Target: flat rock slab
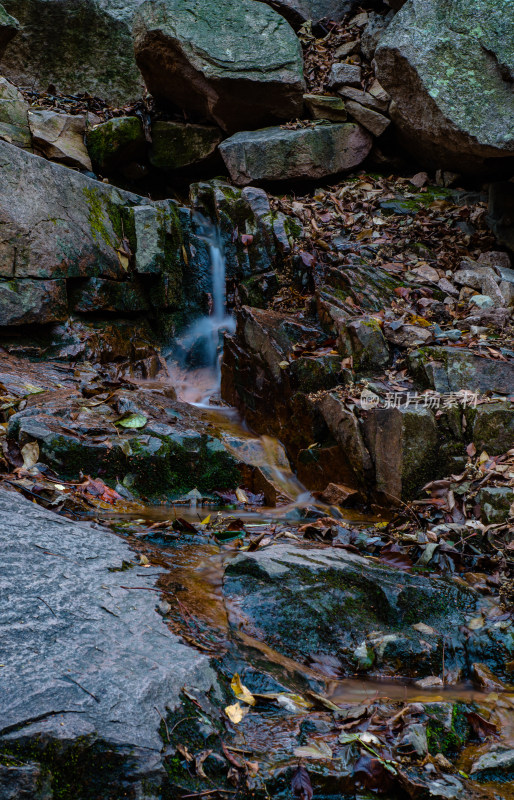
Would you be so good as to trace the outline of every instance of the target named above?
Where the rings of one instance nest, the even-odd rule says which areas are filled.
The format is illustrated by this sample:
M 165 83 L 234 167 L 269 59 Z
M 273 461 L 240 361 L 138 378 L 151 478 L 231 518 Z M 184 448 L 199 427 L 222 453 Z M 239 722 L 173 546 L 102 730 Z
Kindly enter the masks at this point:
M 444 668 L 446 679 L 466 678 L 467 664 L 485 659 L 496 672 L 501 672 L 503 663 L 511 658 L 513 643 L 511 632 L 502 633 L 493 626 L 464 634 L 463 629 L 480 610 L 480 596 L 461 581 L 409 572 L 340 549 L 278 544 L 259 550 L 240 554 L 226 568 L 224 582 L 231 624 L 246 635 L 264 642 L 287 656 L 304 661 L 321 654 L 339 658 L 342 674 L 354 674 L 356 670 L 372 675 L 416 678 L 431 675 L 440 676 Z
M 279 126 L 237 133 L 222 143 L 219 148 L 231 178 L 237 185 L 246 185 L 256 181 L 269 181 L 299 179 L 315 179 L 351 170 L 363 162 L 371 150 L 372 138 L 360 125 L 345 123 L 339 124 L 321 123 L 311 126 L 287 129 Z
M 206 657 L 184 644 L 170 632 L 155 609 L 160 593 L 153 591 L 157 569 L 139 569 L 136 556 L 125 542 L 110 532 L 92 525 L 71 522 L 40 508 L 16 494 L 0 490 L 0 538 L 2 553 L 0 624 L 1 653 L 0 688 L 2 703 L 0 750 L 15 753 L 18 759 L 37 761 L 55 782 L 55 762 L 60 763 L 60 775 L 67 768 L 79 794 L 82 780 L 95 787 L 95 798 L 110 797 L 116 787 L 131 785 L 138 798 L 152 798 L 163 778 L 161 752 L 163 745 L 159 730 L 163 716 L 180 705 L 180 691 L 186 685 L 207 692 L 216 681 Z M 86 776 L 72 770 L 85 749 L 90 769 Z M 5 775 L 0 773 L 0 798 L 12 796 L 4 792 Z M 19 770 L 13 770 L 12 779 L 27 779 Z M 124 562 L 135 565 L 121 571 Z

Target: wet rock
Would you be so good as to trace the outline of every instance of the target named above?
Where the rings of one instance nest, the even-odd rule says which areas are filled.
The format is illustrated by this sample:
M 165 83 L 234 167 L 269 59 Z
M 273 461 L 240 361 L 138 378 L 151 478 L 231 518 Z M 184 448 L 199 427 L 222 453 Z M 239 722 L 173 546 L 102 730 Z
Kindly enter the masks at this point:
M 123 569 L 124 564 L 135 564 L 134 553 L 119 537 L 96 526 L 71 522 L 32 504 L 15 493 L 0 492 L 2 519 L 2 553 L 10 579 L 1 586 L 7 600 L 0 613 L 3 647 L 0 679 L 3 702 L 0 742 L 3 756 L 15 755 L 16 767 L 0 768 L 1 797 L 46 800 L 70 785 L 78 796 L 92 791 L 98 799 L 127 793 L 150 800 L 161 796 L 161 789 L 168 781 L 162 754 L 161 725 L 169 710 L 182 711 L 181 693 L 184 685 L 200 692 L 219 691 L 207 657 L 183 643 L 166 627 L 155 607 L 160 596 L 153 591 L 138 591 L 135 587 L 154 588 L 156 570 Z M 27 597 L 27 586 L 31 586 L 32 597 Z
M 347 100 L 345 105 L 349 115 L 371 133 L 377 137 L 381 136 L 389 126 L 391 122 L 389 118 L 378 112 L 362 105 L 352 100 Z
M 193 0 L 160 0 L 154 3 L 146 2 L 140 6 L 134 29 L 136 58 L 148 89 L 156 98 L 171 102 L 204 118 L 212 119 L 225 130 L 232 131 L 246 127 L 253 128 L 272 120 L 296 118 L 300 114 L 304 86 L 300 43 L 286 21 L 269 6 L 249 0 Z M 213 20 L 224 20 L 213 36 Z
M 435 347 L 429 346 L 410 354 L 409 359 L 410 368 L 423 384 L 442 394 L 464 390 L 484 392 L 490 391 L 500 394 L 509 394 L 514 383 L 514 363 L 482 358 L 476 356 L 470 351 L 464 349 L 447 346 Z
M 68 311 L 66 285 L 64 280 L 0 280 L 0 326 L 39 325 L 43 325 L 53 322 L 63 321 L 67 317 Z
M 124 163 L 145 155 L 145 139 L 141 120 L 134 116 L 112 118 L 93 127 L 87 134 L 87 147 L 91 160 L 95 166 L 102 171 L 115 169 Z
M 371 458 L 364 442 L 361 427 L 354 413 L 346 408 L 340 399 L 335 394 L 327 394 L 319 401 L 318 405 L 329 430 L 340 447 L 345 459 L 353 473 L 354 480 L 353 485 L 369 488 L 369 482 L 373 469 Z
M 393 99 L 391 115 L 409 149 L 426 163 L 459 171 L 473 171 L 482 167 L 486 159 L 500 159 L 514 155 L 514 141 L 512 135 L 514 108 L 510 84 L 514 62 L 507 32 L 513 24 L 512 7 L 508 0 L 498 3 L 481 0 L 477 3 L 461 0 L 448 5 L 442 0 L 409 0 L 391 22 L 379 43 L 375 56 L 378 79 Z M 469 103 L 473 105 L 473 114 L 469 114 Z
M 363 644 L 373 652 L 373 665 L 369 664 L 364 668 L 371 673 L 420 676 L 442 671 L 442 638 L 448 631 L 456 648 L 446 648 L 446 656 L 454 663 L 464 663 L 464 639 L 457 631 L 465 616 L 476 604 L 476 595 L 450 581 L 411 575 L 340 550 L 314 549 L 278 544 L 263 550 L 238 555 L 225 570 L 224 591 L 228 603 L 231 625 L 296 659 L 304 660 L 315 654 L 326 654 L 338 657 L 346 670 L 353 674 L 356 664 L 355 651 Z M 428 622 L 439 632 L 430 640 L 408 625 L 420 621 Z
M 116 313 L 120 315 L 149 310 L 150 306 L 147 295 L 141 282 L 136 280 L 116 281 L 103 278 L 91 278 L 84 281 L 80 281 L 80 285 L 73 290 L 70 295 L 70 305 L 76 312 L 83 313 L 108 312 Z
M 222 134 L 219 128 L 210 126 L 185 124 L 169 121 L 156 121 L 152 127 L 152 144 L 149 156 L 150 161 L 153 166 L 160 169 L 177 169 L 193 165 L 205 160 L 214 153 L 222 138 Z
M 28 121 L 35 153 L 51 160 L 68 166 L 91 171 L 92 165 L 84 141 L 86 129 L 86 121 L 85 116 L 61 114 L 45 109 L 32 109 L 28 110 Z
M 403 406 L 399 408 L 374 408 L 367 411 L 363 426 L 364 440 L 371 455 L 375 470 L 375 489 L 389 502 L 397 503 L 401 499 L 413 497 L 425 483 L 432 479 L 437 469 L 438 449 L 438 433 L 435 418 L 431 411 L 425 408 L 411 408 Z
M 3 6 L 0 6 L 0 58 L 3 54 L 6 47 L 13 37 L 15 36 L 19 29 L 19 24 L 17 20 L 9 14 L 8 14 Z
M 481 515 L 484 522 L 489 523 L 497 523 L 506 521 L 510 515 L 510 510 L 514 505 L 514 490 L 508 487 L 487 487 L 481 489 L 477 496 L 477 501 L 480 505 L 481 509 Z
M 10 83 L 4 78 L 0 76 L 0 139 L 24 149 L 31 149 L 31 136 L 29 127 L 27 114 L 29 107 L 20 92 Z
M 506 401 L 489 403 L 478 406 L 473 425 L 473 442 L 479 451 L 485 451 L 492 455 L 501 455 L 511 448 L 514 441 L 514 409 L 512 403 Z
M 416 723 L 408 726 L 397 742 L 396 747 L 400 754 L 404 752 L 409 755 L 414 754 L 420 758 L 424 758 L 428 753 L 428 746 L 426 729 L 423 724 Z
M 219 148 L 232 180 L 239 185 L 245 185 L 257 181 L 272 181 L 298 178 L 313 179 L 348 171 L 359 165 L 369 154 L 372 142 L 370 135 L 360 126 L 353 124 L 339 124 L 319 123 L 311 126 L 294 129 L 277 127 L 237 133 L 222 143 Z
M 327 120 L 335 122 L 344 122 L 347 118 L 347 114 L 343 100 L 340 98 L 328 95 L 304 94 L 304 103 L 311 117 L 318 120 Z
M 475 780 L 487 782 L 488 781 L 497 781 L 499 777 L 502 783 L 514 780 L 514 749 L 510 749 L 497 745 L 493 745 L 489 750 L 478 757 L 473 763 L 471 767 L 470 774 Z

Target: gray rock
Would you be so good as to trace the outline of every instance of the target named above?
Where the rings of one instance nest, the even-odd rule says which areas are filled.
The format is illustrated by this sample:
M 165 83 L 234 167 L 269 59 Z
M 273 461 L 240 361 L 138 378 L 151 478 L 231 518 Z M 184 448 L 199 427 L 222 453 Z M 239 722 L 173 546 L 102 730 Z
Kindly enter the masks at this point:
M 470 775 L 476 780 L 490 781 L 498 779 L 497 775 L 501 775 L 502 782 L 511 781 L 514 779 L 514 749 L 505 749 L 498 745 L 477 757 L 471 766 Z
M 28 110 L 28 121 L 35 153 L 53 161 L 62 163 L 68 166 L 91 171 L 92 167 L 91 161 L 85 145 L 86 119 L 81 115 L 70 115 L 57 113 L 47 109 L 32 109 Z
M 341 98 L 325 95 L 308 94 L 304 96 L 304 103 L 310 115 L 313 119 L 326 120 L 337 122 L 343 122 L 347 120 L 347 115 L 344 102 Z
M 473 426 L 473 441 L 479 451 L 484 450 L 492 455 L 499 455 L 505 453 L 511 448 L 514 441 L 514 408 L 511 402 L 506 401 L 483 404 L 478 407 Z M 512 383 L 510 389 L 512 392 Z
M 29 105 L 18 90 L 4 78 L 0 76 L 0 139 L 24 149 L 31 149 L 31 136 L 29 127 L 27 114 Z
M 171 710 L 180 709 L 182 688 L 187 685 L 205 693 L 217 685 L 207 657 L 183 643 L 167 628 L 156 609 L 160 594 L 134 587 L 154 588 L 155 574 L 143 576 L 134 569 L 121 570 L 124 563 L 135 563 L 135 553 L 117 536 L 96 526 L 70 522 L 32 504 L 15 493 L 0 492 L 0 506 L 3 523 L 0 530 L 4 567 L 0 584 L 5 601 L 0 611 L 0 627 L 3 641 L 0 686 L 3 698 L 0 743 L 3 754 L 11 752 L 28 765 L 7 776 L 8 786 L 20 789 L 17 795 L 2 793 L 3 797 L 48 799 L 41 782 L 38 794 L 27 794 L 37 777 L 37 761 L 54 779 L 57 768 L 69 776 L 77 796 L 94 788 L 95 798 L 126 793 L 148 800 L 161 796 L 161 787 L 167 779 L 162 760 L 161 720 Z M 6 780 L 5 769 L 0 775 L 0 787 Z
M 5 50 L 5 48 L 18 31 L 19 29 L 19 24 L 17 20 L 9 14 L 6 11 L 4 7 L 0 5 L 0 58 Z
M 277 127 L 238 133 L 223 142 L 219 148 L 232 180 L 239 185 L 245 185 L 255 181 L 268 181 L 298 178 L 318 178 L 353 169 L 361 163 L 370 152 L 372 141 L 370 135 L 356 124 L 319 124 L 295 129 L 285 129 Z
M 514 505 L 514 490 L 509 487 L 484 487 L 477 493 L 477 501 L 481 506 L 482 518 L 485 523 L 498 523 L 506 521 L 510 515 L 510 510 Z
M 493 232 L 499 245 L 504 246 L 512 252 L 514 252 L 514 185 L 509 181 L 491 183 L 489 187 L 489 197 L 487 221 Z
M 66 284 L 64 280 L 0 280 L 0 326 L 41 325 L 65 320 L 68 315 Z
M 329 75 L 328 83 L 331 88 L 337 88 L 343 85 L 347 85 L 359 89 L 361 88 L 362 72 L 360 65 L 345 63 L 336 63 L 332 65 Z
M 377 137 L 381 136 L 392 122 L 389 118 L 378 112 L 364 106 L 359 103 L 352 100 L 346 100 L 346 106 L 347 110 L 351 117 L 352 117 L 372 134 Z
M 361 36 L 361 51 L 365 58 L 371 62 L 379 42 L 389 24 L 394 17 L 394 12 L 390 11 L 387 15 L 383 15 L 372 12 L 364 29 Z
M 344 86 L 339 88 L 338 92 L 343 98 L 354 101 L 365 107 L 375 111 L 383 112 L 387 111 L 389 104 L 389 100 L 376 97 L 372 94 L 363 90 L 348 86 Z
M 87 148 L 92 161 L 100 170 L 111 170 L 135 158 L 145 156 L 145 139 L 141 120 L 134 116 L 127 116 L 110 119 L 93 127 L 87 134 Z
M 4 7 L 20 21 L 20 31 L 8 45 L 0 62 L 1 73 L 18 85 L 26 85 L 45 91 L 50 84 L 54 84 L 58 90 L 72 94 L 83 92 L 98 96 L 113 104 L 131 103 L 143 95 L 143 82 L 135 62 L 131 32 L 133 15 L 142 0 L 77 0 L 73 3 L 64 3 L 59 0 L 5 0 Z
M 490 308 L 495 306 L 494 301 L 491 296 L 487 295 L 478 294 L 471 297 L 469 301 L 470 305 L 475 305 L 479 308 Z
M 385 368 L 389 362 L 389 349 L 378 320 L 372 317 L 353 320 L 345 327 L 350 340 L 351 350 L 354 360 L 354 368 L 359 371 L 364 372 Z
M 322 550 L 283 544 L 277 544 L 255 552 L 240 554 L 226 567 L 223 587 L 232 626 L 297 660 L 322 653 L 337 657 L 345 669 L 353 674 L 356 664 L 356 651 L 362 644 L 373 654 L 364 668 L 372 673 L 418 676 L 439 674 L 442 667 L 442 637 L 449 632 L 456 649 L 446 653 L 451 662 L 464 659 L 464 639 L 457 628 L 472 612 L 479 596 L 449 580 L 439 580 L 406 573 L 347 552 L 328 548 Z M 406 623 L 426 622 L 438 632 L 429 639 Z
M 374 408 L 369 410 L 363 424 L 364 439 L 374 464 L 376 490 L 389 502 L 397 503 L 399 500 L 411 498 L 421 489 L 423 485 L 433 478 L 438 466 L 438 433 L 436 421 L 432 412 L 426 408 L 411 408 L 403 406 L 399 408 Z
M 364 442 L 360 426 L 357 417 L 343 403 L 335 394 L 325 394 L 319 402 L 318 405 L 329 430 L 344 453 L 346 459 L 354 474 L 356 485 L 369 488 L 369 481 L 373 473 L 373 464 L 369 453 Z
M 414 752 L 420 759 L 428 755 L 428 746 L 426 729 L 424 725 L 419 723 L 415 723 L 408 725 L 396 744 L 396 748 L 401 753 L 404 751 L 410 755 Z
M 484 392 L 491 391 L 498 394 L 510 394 L 514 381 L 514 362 L 508 362 L 478 357 L 472 352 L 464 349 L 448 346 L 428 347 L 421 351 L 416 351 L 409 356 L 410 365 L 412 370 L 425 385 L 442 394 L 464 390 Z
M 205 160 L 214 153 L 222 138 L 222 133 L 219 128 L 211 126 L 184 124 L 171 121 L 156 121 L 152 127 L 152 145 L 149 156 L 152 165 L 161 169 L 177 169 L 193 165 Z
M 456 171 L 473 171 L 482 167 L 486 158 L 497 159 L 514 155 L 514 100 L 511 83 L 514 72 L 514 52 L 509 32 L 514 24 L 514 9 L 509 0 L 494 2 L 490 0 L 456 0 L 449 4 L 443 0 L 409 0 L 392 21 L 380 41 L 375 56 L 378 79 L 393 99 L 391 114 L 408 148 L 426 163 Z
M 172 102 L 180 107 L 214 121 L 224 129 L 232 131 L 247 127 L 252 128 L 270 121 L 294 118 L 300 115 L 304 85 L 300 42 L 286 21 L 270 7 L 252 0 L 157 0 L 141 4 L 134 27 L 136 57 L 149 91 L 158 99 Z

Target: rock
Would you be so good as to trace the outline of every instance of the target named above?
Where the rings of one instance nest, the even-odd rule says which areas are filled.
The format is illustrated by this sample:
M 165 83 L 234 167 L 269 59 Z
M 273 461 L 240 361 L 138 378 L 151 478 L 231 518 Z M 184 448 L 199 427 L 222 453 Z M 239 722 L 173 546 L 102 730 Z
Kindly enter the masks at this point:
M 357 418 L 353 412 L 346 408 L 342 401 L 334 394 L 327 394 L 318 401 L 318 406 L 329 429 L 344 455 L 346 461 L 353 472 L 353 480 L 352 485 L 368 489 L 373 472 L 373 466 L 370 454 L 364 442 L 361 427 Z
M 488 693 L 497 692 L 501 693 L 506 692 L 511 692 L 513 687 L 507 684 L 495 676 L 489 668 L 483 664 L 479 663 L 473 663 L 471 669 L 471 676 L 475 685 L 476 686 Z
M 387 341 L 398 347 L 410 348 L 428 344 L 434 339 L 433 332 L 429 329 L 418 326 L 407 324 L 395 329 L 387 325 L 384 326 L 384 335 Z
M 346 106 L 347 110 L 351 117 L 352 117 L 372 134 L 377 137 L 381 135 L 387 129 L 391 122 L 389 118 L 378 112 L 365 107 L 352 100 L 346 100 Z
M 481 253 L 478 259 L 478 263 L 495 268 L 500 270 L 500 275 L 502 270 L 511 268 L 512 264 L 508 253 L 501 251 L 490 251 L 488 252 Z
M 415 754 L 418 758 L 423 758 L 428 755 L 428 746 L 426 730 L 423 724 L 417 723 L 409 725 L 399 738 L 396 745 L 396 749 L 401 753 L 405 751 L 407 755 Z
M 4 5 L 8 12 L 16 16 L 20 23 L 20 32 L 8 45 L 0 62 L 1 73 L 14 83 L 45 91 L 51 83 L 60 91 L 71 94 L 86 93 L 97 96 L 114 105 L 132 103 L 143 95 L 143 83 L 135 62 L 131 32 L 134 11 L 139 4 L 139 0 L 126 0 L 114 4 L 107 0 L 77 0 L 72 5 L 56 0 L 5 0 Z
M 44 109 L 34 109 L 30 108 L 28 112 L 28 119 L 34 150 L 38 155 L 42 155 L 50 160 L 62 163 L 68 166 L 91 171 L 92 165 L 84 141 L 86 129 L 86 121 L 84 116 L 63 114 Z
M 0 326 L 41 325 L 65 320 L 68 314 L 66 284 L 64 280 L 0 280 Z
M 438 465 L 438 431 L 434 416 L 430 410 L 425 408 L 411 408 L 403 406 L 399 408 L 374 408 L 367 411 L 363 424 L 364 440 L 373 462 L 375 470 L 375 489 L 389 502 L 396 503 L 400 500 L 411 498 L 430 480 L 434 478 Z
M 185 124 L 168 121 L 156 121 L 152 127 L 152 144 L 149 157 L 151 164 L 155 167 L 161 169 L 178 169 L 196 164 L 206 159 L 214 153 L 222 138 L 221 131 L 216 127 Z
M 359 6 L 358 0 L 263 0 L 268 3 L 275 9 L 296 28 L 310 20 L 315 26 L 323 20 L 329 20 L 340 21 L 344 16 L 355 8 Z
M 345 505 L 349 498 L 354 498 L 358 495 L 355 490 L 345 486 L 333 483 L 330 483 L 321 494 L 321 499 L 328 504 L 341 506 Z
M 457 0 L 449 5 L 443 0 L 409 0 L 391 22 L 380 41 L 375 54 L 377 77 L 392 98 L 391 115 L 407 147 L 427 164 L 456 171 L 474 172 L 482 168 L 486 159 L 502 159 L 514 155 L 514 103 L 511 89 L 514 61 L 508 32 L 514 23 L 513 8 L 509 0 L 492 4 L 487 0 Z
M 465 637 L 457 630 L 476 605 L 478 595 L 446 579 L 434 579 L 401 571 L 341 550 L 310 548 L 278 543 L 263 550 L 238 555 L 226 568 L 223 587 L 231 626 L 296 660 L 304 661 L 313 655 L 324 654 L 339 658 L 345 674 L 355 674 L 356 651 L 362 643 L 372 656 L 363 669 L 372 674 L 418 677 L 442 673 L 443 636 L 450 634 L 456 649 L 446 649 L 447 669 L 462 663 L 465 670 Z M 419 621 L 428 622 L 439 633 L 429 641 L 409 625 Z
M 116 281 L 103 278 L 89 278 L 83 282 L 75 289 L 70 297 L 70 306 L 79 313 L 111 312 L 120 315 L 149 310 L 150 306 L 146 292 L 141 282 L 136 280 L 128 281 Z
M 369 92 L 349 86 L 344 86 L 338 89 L 338 93 L 344 98 L 354 101 L 365 107 L 375 111 L 383 112 L 387 111 L 389 104 L 389 100 L 376 97 Z
M 362 72 L 360 65 L 345 63 L 336 63 L 332 65 L 329 75 L 328 82 L 329 88 L 337 88 L 343 85 L 347 85 L 359 89 L 361 88 Z
M 125 163 L 143 156 L 145 152 L 145 139 L 141 120 L 134 116 L 114 118 L 94 126 L 87 134 L 87 148 L 93 164 L 102 171 L 115 169 Z
M 482 520 L 486 523 L 496 523 L 505 522 L 511 515 L 510 511 L 514 506 L 514 490 L 508 487 L 485 487 L 480 490 L 477 496 L 477 501 L 481 508 L 481 514 Z
M 383 369 L 387 366 L 389 359 L 389 349 L 379 322 L 376 318 L 372 317 L 353 320 L 345 327 L 350 340 L 355 370 L 366 372 Z
M 500 777 L 501 783 L 514 781 L 514 749 L 509 749 L 505 748 L 500 745 L 494 745 L 473 761 L 470 771 L 470 774 L 475 780 L 487 782 L 492 781 L 497 781 Z
M 514 441 L 514 409 L 512 403 L 506 401 L 483 404 L 478 407 L 473 426 L 473 442 L 479 451 L 485 450 L 491 455 L 500 455 L 506 452 L 511 448 Z M 512 383 L 509 391 L 512 392 Z
M 31 149 L 31 137 L 27 114 L 29 105 L 18 90 L 4 78 L 0 76 L 0 139 L 24 149 Z
M 492 182 L 489 187 L 489 197 L 487 221 L 494 234 L 499 245 L 504 246 L 514 253 L 514 186 L 511 182 L 504 181 L 502 182 Z
M 300 43 L 286 21 L 270 7 L 252 0 L 157 0 L 140 5 L 134 28 L 136 58 L 148 89 L 158 100 L 171 102 L 204 118 L 212 119 L 224 129 L 231 131 L 257 127 L 270 121 L 294 118 L 300 116 L 304 86 Z M 214 18 L 223 22 L 214 35 L 212 26 Z
M 17 20 L 9 14 L 6 11 L 4 7 L 0 5 L 0 57 L 2 56 L 8 44 L 18 31 L 20 26 Z
M 479 308 L 489 308 L 494 307 L 495 304 L 493 299 L 490 296 L 486 295 L 477 294 L 472 296 L 469 301 L 470 305 L 475 305 Z
M 389 24 L 394 17 L 394 12 L 390 11 L 386 16 L 373 12 L 369 14 L 368 21 L 361 35 L 361 51 L 365 58 L 371 63 L 376 49 L 380 40 Z
M 319 124 L 297 129 L 285 129 L 277 127 L 238 133 L 223 142 L 219 148 L 232 180 L 239 185 L 245 185 L 257 181 L 287 180 L 296 178 L 313 179 L 348 171 L 362 163 L 371 150 L 372 140 L 368 133 L 356 124 Z
M 510 394 L 514 383 L 514 362 L 508 362 L 478 357 L 472 351 L 448 346 L 429 346 L 420 351 L 416 351 L 409 356 L 410 368 L 423 384 L 441 394 L 446 394 L 463 390 L 476 391 L 483 393 L 490 391 L 499 394 Z
M 200 692 L 219 691 L 208 657 L 188 646 L 170 631 L 155 608 L 160 594 L 133 587 L 155 588 L 156 570 L 125 569 L 125 565 L 137 565 L 134 552 L 121 538 L 97 526 L 68 521 L 27 501 L 15 492 L 0 492 L 2 553 L 9 580 L 2 579 L 2 592 L 7 601 L 0 611 L 0 626 L 3 640 L 0 685 L 3 699 L 0 744 L 4 758 L 12 753 L 17 765 L 10 775 L 1 767 L 0 782 L 2 797 L 47 800 L 70 784 L 78 797 L 92 791 L 97 799 L 126 794 L 156 800 L 169 780 L 163 761 L 162 719 L 171 711 L 183 712 L 181 694 L 184 686 Z
M 339 98 L 332 96 L 324 95 L 308 94 L 304 96 L 304 103 L 310 115 L 313 119 L 324 120 L 329 120 L 335 122 L 343 122 L 347 119 L 347 115 L 344 102 Z

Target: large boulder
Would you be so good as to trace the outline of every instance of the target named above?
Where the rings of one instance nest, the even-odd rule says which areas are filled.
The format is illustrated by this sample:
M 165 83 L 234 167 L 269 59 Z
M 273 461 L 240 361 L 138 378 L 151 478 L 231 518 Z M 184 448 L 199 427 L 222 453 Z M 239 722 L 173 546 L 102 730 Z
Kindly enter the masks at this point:
M 301 47 L 293 31 L 281 16 L 264 4 L 253 0 L 153 0 L 145 3 L 139 9 L 134 28 L 136 58 L 149 91 L 159 100 L 171 102 L 203 119 L 212 119 L 223 128 L 231 131 L 256 127 L 269 121 L 298 117 L 301 111 L 304 86 Z
M 183 717 L 182 692 L 185 686 L 203 693 L 218 687 L 207 656 L 182 642 L 166 625 L 156 609 L 160 597 L 154 583 L 161 570 L 137 570 L 138 556 L 118 537 L 105 529 L 69 521 L 35 505 L 17 494 L 1 490 L 0 507 L 3 522 L 0 531 L 4 568 L 0 586 L 4 601 L 0 610 L 0 631 L 2 639 L 2 667 L 0 677 L 2 700 L 0 791 L 2 798 L 48 798 L 73 792 L 77 797 L 93 796 L 101 800 L 122 795 L 155 800 L 169 780 L 164 764 L 162 720 L 175 711 Z
M 19 30 L 19 24 L 17 20 L 6 12 L 5 8 L 0 5 L 0 55 L 3 53 L 7 45 Z
M 31 135 L 28 120 L 28 113 L 29 105 L 15 86 L 14 86 L 4 78 L 0 76 L 0 139 L 8 142 L 24 149 L 31 149 Z
M 427 164 L 459 171 L 473 171 L 482 168 L 486 159 L 499 159 L 514 155 L 514 95 L 512 91 L 514 72 L 514 47 L 511 33 L 514 25 L 514 7 L 510 0 L 454 0 L 450 4 L 445 0 L 409 0 L 390 24 L 380 42 L 375 54 L 378 80 L 392 97 L 391 114 L 407 147 Z
M 275 127 L 237 133 L 222 143 L 219 148 L 232 180 L 239 185 L 246 185 L 256 181 L 268 181 L 296 179 L 315 179 L 351 170 L 362 163 L 371 150 L 372 137 L 357 124 L 341 124 L 319 123 L 310 126 L 290 129 Z
M 142 96 L 143 83 L 135 62 L 131 31 L 133 13 L 142 0 L 124 0 L 114 3 L 109 0 L 74 0 L 68 3 L 57 0 L 4 0 L 5 9 L 19 20 L 20 30 L 17 36 L 8 44 L 0 63 L 1 73 L 18 85 L 27 85 L 44 91 L 51 83 L 61 91 L 71 93 L 87 92 L 114 104 L 126 104 Z

